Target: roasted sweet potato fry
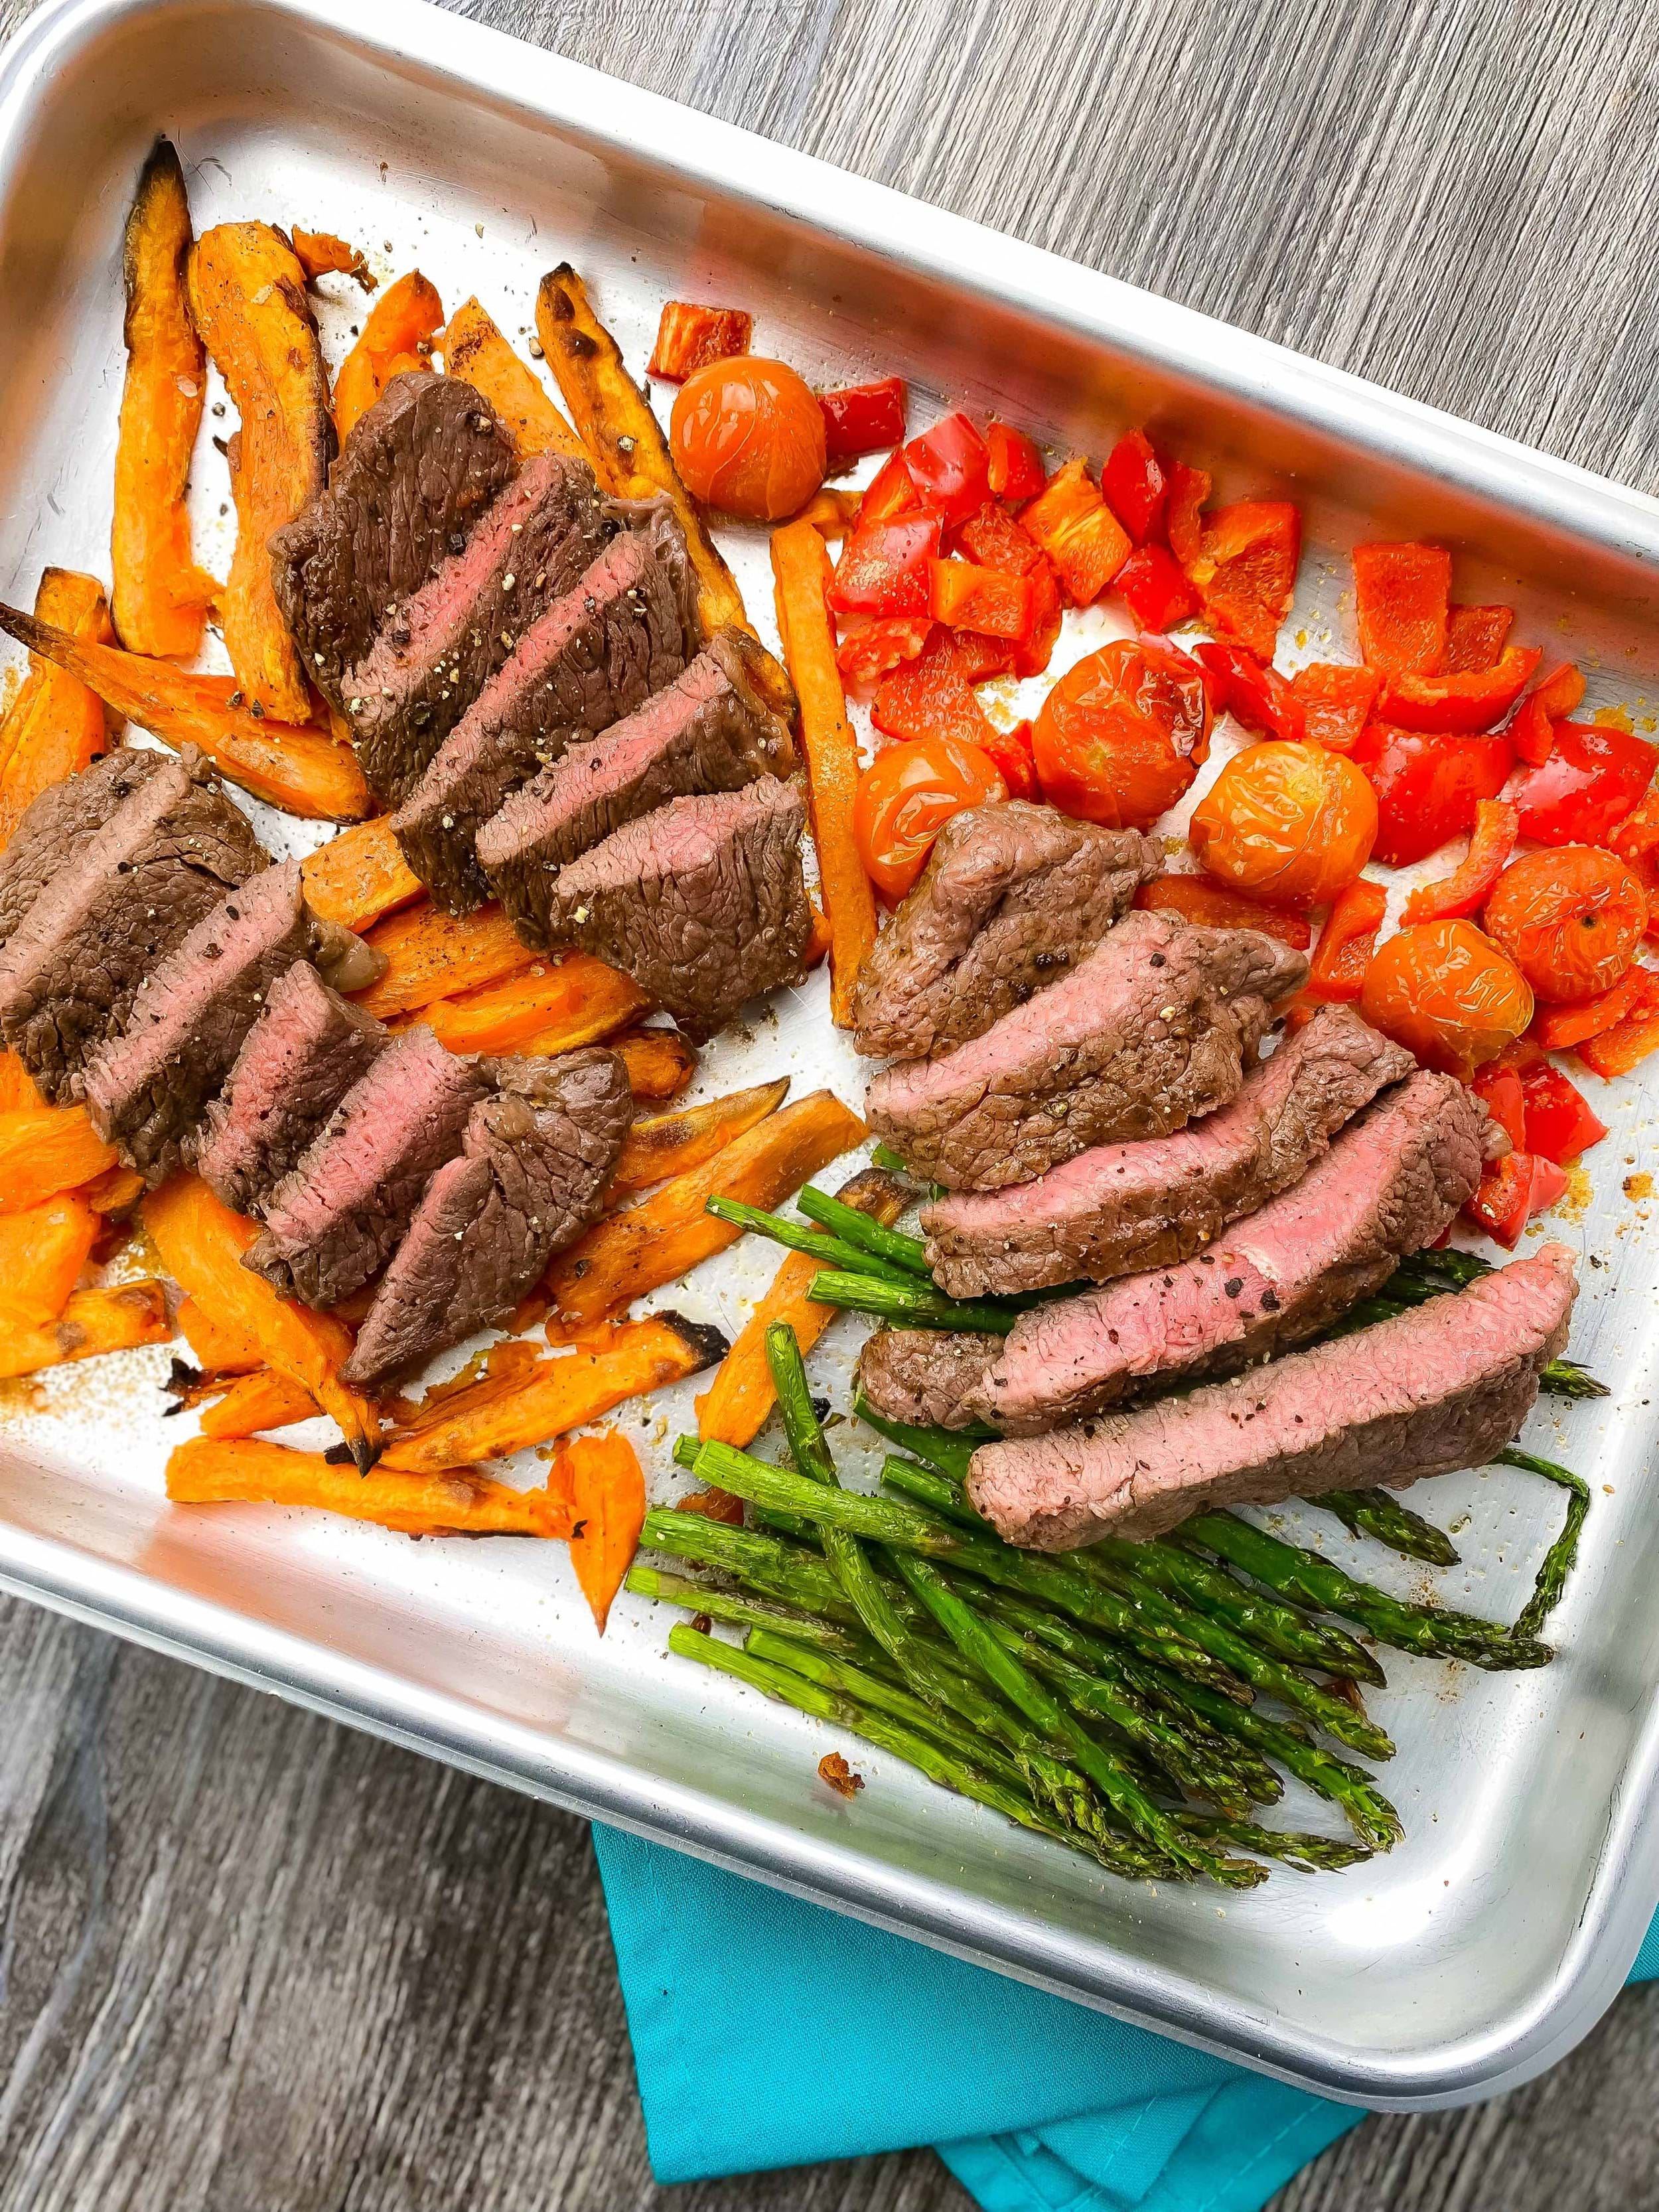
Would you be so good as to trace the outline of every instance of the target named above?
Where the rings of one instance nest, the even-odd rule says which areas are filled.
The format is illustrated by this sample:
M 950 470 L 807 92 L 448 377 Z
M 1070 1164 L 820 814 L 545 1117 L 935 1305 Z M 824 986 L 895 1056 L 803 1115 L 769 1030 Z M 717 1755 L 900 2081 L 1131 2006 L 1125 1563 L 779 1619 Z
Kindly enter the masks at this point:
M 627 1437 L 609 1431 L 570 1440 L 553 1454 L 548 1478 L 549 1492 L 564 1500 L 574 1522 L 569 1541 L 572 1562 L 599 1633 L 604 1634 L 611 1607 L 635 1556 L 647 1507 L 644 1479 L 635 1451 Z
M 329 1462 L 322 1455 L 297 1452 L 275 1443 L 198 1437 L 177 1447 L 167 1462 L 167 1483 L 168 1498 L 184 1504 L 252 1503 L 314 1507 L 411 1535 L 495 1534 L 562 1538 L 570 1534 L 571 1516 L 562 1499 L 543 1489 L 519 1492 L 489 1478 L 459 1470 L 420 1476 L 380 1468 L 366 1476 Z
M 372 1404 L 341 1382 L 339 1370 L 350 1349 L 351 1336 L 337 1319 L 282 1300 L 265 1281 L 240 1263 L 259 1232 L 257 1224 L 231 1212 L 196 1176 L 179 1174 L 148 1197 L 143 1216 L 165 1268 L 186 1295 L 257 1341 L 267 1364 L 301 1384 L 338 1424 L 360 1471 L 372 1467 L 380 1449 L 380 1423 Z
M 146 1345 L 167 1342 L 173 1333 L 161 1282 L 146 1279 L 112 1288 L 76 1292 L 57 1320 L 40 1327 L 0 1326 L 0 1379 L 10 1379 L 57 1365 Z
M 516 974 L 537 962 L 538 956 L 521 942 L 501 907 L 493 903 L 461 917 L 447 914 L 427 900 L 394 915 L 367 933 L 367 943 L 388 963 L 379 981 L 357 996 L 357 1004 L 382 1019 L 422 1008 L 442 998 Z
M 699 507 L 683 482 L 647 397 L 628 373 L 617 343 L 594 312 L 579 273 L 567 262 L 547 274 L 539 286 L 536 313 L 538 332 L 548 362 L 604 488 L 620 497 L 647 498 L 659 494 L 667 496 L 681 524 L 699 584 L 699 610 L 707 634 L 731 625 L 754 633 L 732 574 L 714 544 Z M 775 710 L 793 723 L 796 701 L 787 674 L 769 653 L 763 653 L 755 674 Z
M 779 622 L 788 668 L 799 694 L 813 835 L 818 857 L 822 895 L 830 932 L 831 1009 L 834 1021 L 843 1028 L 851 1024 L 852 996 L 860 968 L 874 944 L 876 924 L 873 895 L 854 832 L 854 805 L 859 775 L 858 749 L 846 714 L 846 701 L 825 594 L 831 570 L 823 538 L 812 524 L 802 519 L 773 532 L 771 544 Z
M 310 282 L 325 274 L 341 273 L 352 276 L 366 292 L 373 293 L 378 282 L 368 268 L 362 252 L 333 234 L 309 232 L 295 225 L 289 233 L 296 256 Z
M 423 886 L 407 866 L 390 825 L 391 817 L 382 816 L 362 821 L 344 830 L 301 862 L 307 902 L 319 917 L 353 930 L 363 930 L 388 914 L 423 896 Z
M 219 1440 L 243 1439 L 315 1417 L 319 1409 L 311 1395 L 289 1376 L 264 1368 L 230 1381 L 213 1401 L 202 1407 L 198 1428 L 201 1436 Z
M 781 1106 L 787 1094 L 790 1079 L 787 1078 L 675 1112 L 635 1120 L 612 1172 L 611 1189 L 617 1194 L 644 1188 L 698 1167 Z
M 434 286 L 416 269 L 392 283 L 368 315 L 358 339 L 336 375 L 334 392 L 334 419 L 337 436 L 343 443 L 357 420 L 378 398 L 394 375 L 429 368 L 433 342 L 443 322 L 442 303 Z
M 145 1189 L 144 1178 L 135 1171 L 118 1164 L 82 1187 L 80 1194 L 96 1214 L 112 1218 L 126 1214 L 135 1206 Z
M 0 1214 L 0 1334 L 10 1326 L 42 1327 L 59 1318 L 90 1255 L 99 1225 L 98 1218 L 82 1196 L 64 1193 L 40 1206 L 20 1212 Z
M 0 605 L 0 628 L 97 693 L 105 702 L 174 748 L 193 742 L 227 778 L 258 797 L 303 818 L 355 822 L 368 814 L 374 803 L 353 754 L 315 725 L 282 723 L 245 704 L 236 678 L 188 673 L 167 662 L 88 642 Z
M 202 1369 L 210 1374 L 229 1375 L 249 1373 L 264 1367 L 264 1362 L 258 1343 L 252 1336 L 221 1316 L 210 1314 L 198 1300 L 186 1295 L 179 1303 L 175 1316 L 176 1328 L 189 1345 Z
M 649 1010 L 649 1001 L 630 979 L 592 956 L 577 951 L 556 963 L 543 956 L 533 956 L 526 971 L 424 1007 L 422 1016 L 452 1051 L 549 1054 L 597 1042 Z
M 635 1207 L 605 1217 L 555 1261 L 540 1289 L 550 1308 L 549 1337 L 593 1326 L 614 1316 L 650 1290 L 683 1277 L 704 1260 L 729 1246 L 742 1231 L 705 1212 L 706 1199 L 717 1194 L 771 1209 L 839 1155 L 864 1140 L 863 1123 L 828 1091 L 823 1090 L 766 1118 L 700 1167 L 672 1181 Z
M 207 613 L 219 591 L 216 580 L 195 564 L 185 495 L 206 394 L 206 352 L 189 314 L 185 275 L 193 236 L 184 178 L 174 148 L 164 137 L 157 141 L 144 167 L 128 220 L 124 246 L 125 372 L 115 466 L 112 540 L 112 599 L 120 640 L 130 650 L 149 655 L 191 656 L 200 649 Z
M 32 655 L 29 672 L 0 729 L 0 850 L 8 843 L 24 812 L 42 793 L 108 750 L 124 718 L 108 714 L 103 702 L 78 678 L 58 666 L 48 657 Z M 103 591 L 95 578 L 50 568 L 44 571 L 36 594 L 35 617 L 58 628 L 82 643 L 108 643 L 114 636 Z
M 582 441 L 555 405 L 537 377 L 476 298 L 468 299 L 450 319 L 441 340 L 446 373 L 471 384 L 486 398 L 513 434 L 523 458 L 550 450 L 586 458 Z
M 630 1088 L 635 1099 L 660 1103 L 678 1095 L 690 1083 L 697 1065 L 696 1049 L 677 1030 L 651 1025 L 606 1038 L 607 1048 L 618 1054 L 628 1068 Z
M 708 1389 L 696 1401 L 700 1439 L 746 1447 L 769 1419 L 775 1400 L 765 1347 L 766 1329 L 774 1322 L 787 1322 L 793 1328 L 803 1355 L 810 1352 L 835 1316 L 835 1309 L 813 1302 L 808 1294 L 822 1265 L 806 1255 L 791 1252 L 785 1257 L 766 1294 L 757 1304 Z M 881 1170 L 866 1169 L 855 1175 L 838 1194 L 842 1201 L 889 1226 L 897 1221 L 913 1196 L 903 1183 Z
M 668 1386 L 723 1358 L 727 1341 L 717 1329 L 690 1322 L 673 1313 L 659 1313 L 642 1321 L 599 1332 L 572 1351 L 549 1355 L 503 1384 L 492 1376 L 442 1401 L 432 1419 L 421 1417 L 392 1431 L 384 1462 L 389 1468 L 423 1473 L 504 1457 L 585 1426 L 629 1400 Z
M 7 1052 L 0 1052 L 0 1115 L 20 1111 L 45 1113 L 48 1106 L 22 1063 L 15 1055 Z
M 241 422 L 229 456 L 240 528 L 228 582 L 220 598 L 224 639 L 238 681 L 262 712 L 297 726 L 307 722 L 312 708 L 304 667 L 274 598 L 268 552 L 269 538 L 322 489 L 335 447 L 327 381 L 302 266 L 288 241 L 270 224 L 252 222 L 222 224 L 203 234 L 188 258 L 187 283 L 191 319 L 222 375 Z
M 811 524 L 829 541 L 845 538 L 855 525 L 861 494 L 823 487 L 793 520 Z
M 98 1138 L 84 1107 L 44 1107 L 0 1113 L 0 1215 L 26 1212 L 60 1194 L 90 1182 L 116 1164 L 115 1150 Z

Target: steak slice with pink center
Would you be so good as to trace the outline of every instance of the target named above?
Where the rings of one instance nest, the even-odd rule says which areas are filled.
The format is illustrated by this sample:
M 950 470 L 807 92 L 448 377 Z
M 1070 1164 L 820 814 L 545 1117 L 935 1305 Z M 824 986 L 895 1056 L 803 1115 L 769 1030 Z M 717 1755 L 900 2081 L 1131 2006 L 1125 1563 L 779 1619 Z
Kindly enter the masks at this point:
M 955 1193 L 924 1208 L 921 1221 L 935 1280 L 953 1297 L 1011 1295 L 1080 1280 L 1097 1281 L 1181 1261 L 1206 1247 L 1225 1228 L 1292 1184 L 1321 1157 L 1337 1131 L 1383 1089 L 1414 1071 L 1413 1056 L 1343 1006 L 1328 1006 L 1251 1072 L 1232 1103 L 1167 1138 L 1093 1147 L 1030 1182 L 991 1193 Z
M 0 949 L 3 947 L 40 894 L 83 842 L 97 832 L 125 799 L 169 763 L 170 756 L 164 751 L 118 745 L 82 771 L 49 786 L 28 806 L 0 856 Z
M 1191 927 L 1159 912 L 1132 911 L 1066 975 L 1000 1018 L 989 1031 L 931 1061 L 910 1061 L 884 1071 L 868 1086 L 866 1119 L 916 1172 L 954 1189 L 995 1189 L 1030 1180 L 1096 1145 L 1164 1136 L 1236 1097 L 1278 1001 L 1301 984 L 1307 972 L 1306 957 L 1258 932 Z
M 1045 1435 L 981 1445 L 972 1455 L 968 1487 L 974 1505 L 1010 1544 L 1043 1550 L 1071 1549 L 1109 1534 L 1136 1539 L 1156 1537 L 1204 1509 L 1238 1504 L 1274 1504 L 1337 1489 L 1405 1486 L 1431 1475 L 1485 1464 L 1517 1435 L 1537 1397 L 1540 1369 L 1565 1348 L 1577 1286 L 1571 1251 L 1553 1243 L 1463 1289 L 1333 1341 L 1291 1353 L 1259 1370 L 1127 1413 L 1109 1414 Z

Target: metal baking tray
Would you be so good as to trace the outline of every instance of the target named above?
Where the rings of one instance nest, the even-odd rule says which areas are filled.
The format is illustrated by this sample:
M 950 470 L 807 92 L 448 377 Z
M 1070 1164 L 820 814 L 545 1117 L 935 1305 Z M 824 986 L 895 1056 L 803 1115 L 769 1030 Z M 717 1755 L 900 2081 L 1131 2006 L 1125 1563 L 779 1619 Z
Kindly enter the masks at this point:
M 1607 1402 L 1538 1413 L 1528 1433 L 1595 1478 L 1597 1497 L 1547 1672 L 1492 1678 L 1393 1656 L 1376 1710 L 1401 1747 L 1383 1780 L 1410 1832 L 1393 1855 L 1338 1878 L 1279 1874 L 1251 1898 L 1123 1886 L 854 1746 L 870 1786 L 848 1806 L 815 1780 L 825 1735 L 808 1722 L 664 1654 L 666 1615 L 624 1598 L 599 1643 L 557 1545 L 419 1543 L 297 1512 L 167 1508 L 160 1468 L 184 1425 L 159 1419 L 162 1353 L 143 1352 L 5 1389 L 0 1406 L 0 1582 L 5 1588 L 435 1755 L 1338 2097 L 1390 2108 L 1455 2104 L 1517 2083 L 1565 2052 L 1613 1997 L 1659 1897 L 1654 1770 L 1659 1755 L 1659 1521 L 1650 1505 L 1659 1247 L 1623 1184 L 1648 1158 L 1651 1097 L 1628 1082 L 1595 1102 L 1615 1128 L 1561 1227 L 1589 1256 L 1573 1348 L 1618 1387 Z M 118 235 L 141 158 L 159 128 L 179 144 L 199 225 L 235 214 L 328 228 L 366 245 L 384 275 L 419 262 L 452 306 L 474 290 L 522 343 L 539 272 L 567 255 L 586 273 L 637 365 L 663 296 L 710 297 L 753 308 L 760 342 L 823 381 L 898 369 L 927 405 L 993 406 L 1066 448 L 1099 453 L 1124 423 L 1150 420 L 1231 493 L 1285 488 L 1303 502 L 1310 542 L 1289 657 L 1340 651 L 1346 551 L 1358 536 L 1432 533 L 1459 547 L 1458 597 L 1513 602 L 1524 635 L 1572 652 L 1592 672 L 1591 702 L 1626 704 L 1642 723 L 1656 673 L 1659 504 L 1121 284 L 421 4 L 361 0 L 52 0 L 0 61 L 0 589 L 18 599 L 48 560 L 104 570 L 120 348 Z M 1447 1600 L 1511 1616 L 1557 1519 L 1559 1494 L 1504 1472 L 1442 1480 L 1434 1510 L 1459 1522 L 1467 1565 L 1440 1579 Z M 706 1057 L 704 1091 L 783 1071 L 858 1102 L 861 1073 L 827 1022 L 822 977 Z M 775 1255 L 740 1248 L 674 1291 L 675 1304 L 734 1328 Z M 634 1416 L 658 1498 L 683 1489 L 665 1445 L 689 1412 L 691 1384 Z M 204 441 L 194 495 L 208 556 L 223 559 L 223 465 Z M 753 612 L 770 623 L 770 582 L 760 538 L 732 541 Z M 323 319 L 337 355 L 358 309 L 342 295 Z M 842 1392 L 856 1327 L 843 1320 L 832 1389 Z

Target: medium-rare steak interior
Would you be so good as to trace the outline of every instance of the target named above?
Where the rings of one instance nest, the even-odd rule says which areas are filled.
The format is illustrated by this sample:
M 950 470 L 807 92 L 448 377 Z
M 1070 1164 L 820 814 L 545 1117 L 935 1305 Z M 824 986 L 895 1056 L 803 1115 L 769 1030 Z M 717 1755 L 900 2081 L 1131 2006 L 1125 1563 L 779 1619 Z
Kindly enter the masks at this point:
M 46 885 L 58 875 L 70 856 L 100 828 L 125 799 L 167 765 L 169 756 L 156 750 L 118 745 L 82 772 L 48 787 L 29 806 L 0 856 L 0 950 L 3 948 Z

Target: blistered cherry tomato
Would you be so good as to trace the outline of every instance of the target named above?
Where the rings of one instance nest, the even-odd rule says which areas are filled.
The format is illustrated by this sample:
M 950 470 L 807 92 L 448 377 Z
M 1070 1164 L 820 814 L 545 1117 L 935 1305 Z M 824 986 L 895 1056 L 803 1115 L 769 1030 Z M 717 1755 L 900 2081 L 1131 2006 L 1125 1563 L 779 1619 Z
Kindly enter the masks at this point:
M 1295 905 L 1325 904 L 1356 879 L 1369 860 L 1376 830 L 1377 804 L 1369 782 L 1348 759 L 1316 745 L 1270 739 L 1247 746 L 1229 761 L 1192 816 L 1189 842 L 1207 872 L 1235 889 L 1268 901 Z
M 776 520 L 796 512 L 822 484 L 826 469 L 826 428 L 820 402 L 797 373 L 781 362 L 746 356 L 714 362 L 690 376 L 675 397 L 671 420 L 671 442 L 674 459 L 689 489 L 702 501 L 729 514 L 757 520 Z
M 891 904 L 902 898 L 918 878 L 940 829 L 957 812 L 1006 797 L 1006 787 L 988 756 L 975 745 L 943 736 L 890 744 L 860 775 L 854 799 L 854 831 L 866 870 L 878 893 Z
M 1553 1003 L 1577 1003 L 1596 997 L 1614 986 L 1632 967 L 1647 927 L 1648 902 L 1643 885 L 1631 869 L 1613 854 L 1590 846 L 1570 845 L 1525 854 L 1504 869 L 1485 907 L 1485 927 L 1513 959 L 1538 997 Z
M 1423 1065 L 1467 1079 L 1527 1029 L 1534 1010 L 1533 993 L 1518 968 L 1502 949 L 1468 921 L 1450 920 L 1406 927 L 1379 945 L 1368 966 L 1359 1003 L 1366 1020 L 1413 1052 Z
M 1364 769 L 1377 796 L 1379 818 L 1374 857 L 1389 866 L 1405 866 L 1424 858 L 1455 837 L 1472 831 L 1480 800 L 1497 796 L 1514 763 L 1511 749 L 1502 733 L 1474 735 L 1431 734 L 1404 730 L 1374 720 L 1363 732 L 1350 757 Z
M 1068 815 L 1113 827 L 1147 828 L 1186 793 L 1208 749 L 1210 712 L 1202 671 L 1190 657 L 1162 638 L 1117 639 L 1078 662 L 1060 678 L 1042 703 L 1033 730 L 1036 766 L 1045 799 Z

